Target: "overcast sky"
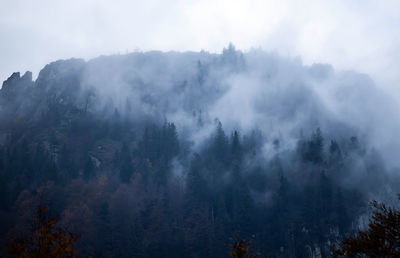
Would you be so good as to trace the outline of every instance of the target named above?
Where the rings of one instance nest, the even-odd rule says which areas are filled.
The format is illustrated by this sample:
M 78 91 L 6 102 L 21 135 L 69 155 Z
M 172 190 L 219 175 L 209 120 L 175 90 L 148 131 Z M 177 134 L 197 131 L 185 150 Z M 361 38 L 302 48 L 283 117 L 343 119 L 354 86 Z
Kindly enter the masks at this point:
M 139 50 L 172 50 L 181 51 L 192 50 L 197 51 L 202 49 L 212 52 L 220 52 L 230 41 L 239 49 L 246 51 L 253 47 L 277 52 L 285 56 L 300 56 L 305 64 L 311 64 L 315 62 L 331 63 L 338 69 L 350 69 L 368 73 L 383 87 L 396 93 L 400 91 L 400 0 L 344 0 L 340 1 L 292 0 L 206 0 L 202 1 L 186 0 L 109 0 L 0 0 L 0 80 L 4 80 L 14 71 L 32 71 L 35 77 L 44 65 L 54 60 L 75 57 L 88 59 L 104 54 L 124 53 Z

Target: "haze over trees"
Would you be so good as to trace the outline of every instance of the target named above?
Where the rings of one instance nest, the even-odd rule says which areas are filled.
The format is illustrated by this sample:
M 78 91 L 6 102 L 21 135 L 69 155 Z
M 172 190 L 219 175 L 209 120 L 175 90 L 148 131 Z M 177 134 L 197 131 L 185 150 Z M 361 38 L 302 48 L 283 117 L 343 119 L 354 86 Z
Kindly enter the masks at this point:
M 258 50 L 242 53 L 231 45 L 220 54 L 200 53 L 152 52 L 100 57 L 86 62 L 79 59 L 59 60 L 44 67 L 34 82 L 31 73 L 11 75 L 3 84 L 0 94 L 0 220 L 1 255 L 7 254 L 6 244 L 8 240 L 27 233 L 30 219 L 44 190 L 53 213 L 60 215 L 57 226 L 64 227 L 82 236 L 76 244 L 82 255 L 97 255 L 103 257 L 223 257 L 229 256 L 229 238 L 238 235 L 252 240 L 254 252 L 275 257 L 303 257 L 320 254 L 327 256 L 333 252 L 332 245 L 357 231 L 366 214 L 370 198 L 385 198 L 399 190 L 391 145 L 396 146 L 396 140 L 388 141 L 379 122 L 383 122 L 382 113 L 392 108 L 392 100 L 378 91 L 367 76 L 351 72 L 338 72 L 328 65 L 303 66 L 298 59 L 291 60 Z M 380 108 L 370 109 L 371 103 Z

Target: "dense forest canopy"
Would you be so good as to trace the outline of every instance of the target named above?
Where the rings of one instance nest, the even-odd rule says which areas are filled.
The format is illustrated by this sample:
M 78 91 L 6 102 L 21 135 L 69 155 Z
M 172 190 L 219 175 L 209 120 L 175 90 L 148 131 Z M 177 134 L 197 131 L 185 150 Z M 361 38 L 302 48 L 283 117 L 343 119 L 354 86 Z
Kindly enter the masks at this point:
M 79 59 L 60 60 L 46 65 L 33 82 L 31 72 L 13 74 L 4 82 L 0 92 L 0 216 L 1 255 L 7 254 L 6 241 L 28 231 L 31 216 L 39 203 L 46 202 L 52 213 L 60 215 L 58 224 L 82 236 L 77 243 L 82 255 L 98 255 L 104 257 L 197 257 L 223 257 L 228 255 L 229 237 L 239 234 L 249 239 L 254 235 L 253 246 L 257 252 L 275 257 L 331 255 L 332 245 L 364 226 L 368 200 L 373 199 L 386 200 L 399 190 L 396 153 L 400 143 L 391 137 L 400 125 L 398 119 L 386 121 L 397 107 L 392 99 L 378 90 L 368 76 L 352 72 L 335 71 L 330 65 L 318 64 L 304 66 L 299 59 L 290 59 L 256 49 L 245 53 L 229 45 L 220 55 L 206 52 L 137 52 L 125 55 L 103 56 L 87 61 Z

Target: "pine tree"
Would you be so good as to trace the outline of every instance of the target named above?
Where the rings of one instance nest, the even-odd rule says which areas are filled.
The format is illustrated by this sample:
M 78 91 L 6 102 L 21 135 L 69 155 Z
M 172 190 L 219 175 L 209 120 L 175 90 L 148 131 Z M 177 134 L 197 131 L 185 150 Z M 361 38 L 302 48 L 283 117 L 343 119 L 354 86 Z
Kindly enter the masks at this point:
M 339 144 L 334 140 L 332 140 L 329 149 L 329 165 L 332 167 L 336 169 L 338 169 L 343 166 L 343 158 L 341 150 Z
M 123 143 L 123 144 L 120 156 L 120 177 L 121 181 L 125 183 L 129 182 L 130 179 L 133 173 L 133 168 L 129 146 L 125 143 Z
M 315 164 L 321 164 L 323 161 L 323 139 L 322 134 L 320 128 L 316 128 L 318 129 L 312 134 L 310 141 L 309 140 L 308 145 L 307 160 Z
M 85 163 L 84 167 L 83 176 L 85 180 L 89 180 L 93 178 L 95 175 L 95 168 L 92 159 L 89 154 L 87 154 L 85 159 Z
M 206 182 L 203 177 L 202 172 L 202 160 L 199 154 L 195 153 L 190 165 L 190 168 L 189 172 L 187 176 L 187 188 L 186 192 L 190 199 L 195 202 L 201 202 L 205 201 L 206 197 L 205 196 L 207 186 Z
M 235 130 L 232 137 L 231 144 L 231 159 L 234 166 L 235 166 L 239 165 L 242 161 L 243 152 L 239 137 L 239 133 Z
M 109 257 L 113 254 L 114 248 L 114 244 L 112 223 L 111 219 L 112 219 L 110 212 L 109 206 L 107 202 L 103 202 L 100 207 L 99 212 L 99 217 L 98 232 L 100 241 L 98 241 L 102 244 L 101 248 L 106 256 Z
M 211 152 L 210 154 L 215 157 L 216 160 L 221 164 L 227 166 L 229 162 L 229 143 L 226 135 L 222 127 L 222 125 L 219 121 L 217 128 L 216 135 L 214 139 L 213 150 L 212 154 Z

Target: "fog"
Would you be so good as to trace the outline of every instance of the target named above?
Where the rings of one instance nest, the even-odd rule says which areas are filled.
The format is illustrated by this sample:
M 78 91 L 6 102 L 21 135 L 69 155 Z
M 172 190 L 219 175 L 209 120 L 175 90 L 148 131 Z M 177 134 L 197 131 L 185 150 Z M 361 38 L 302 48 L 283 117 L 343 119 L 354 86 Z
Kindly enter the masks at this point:
M 58 225 L 83 234 L 79 246 L 83 256 L 130 257 L 139 254 L 146 257 L 164 257 L 167 249 L 171 257 L 221 257 L 226 254 L 226 240 L 238 231 L 246 237 L 257 235 L 257 247 L 261 253 L 275 257 L 307 257 L 319 252 L 326 256 L 332 253 L 332 245 L 366 225 L 369 216 L 368 201 L 377 200 L 396 205 L 394 194 L 400 191 L 400 139 L 396 136 L 400 130 L 398 80 L 399 40 L 397 32 L 399 23 L 398 2 L 363 1 L 359 2 L 337 1 L 333 3 L 288 1 L 148 1 L 144 3 L 133 1 L 75 1 L 69 2 L 20 0 L 5 3 L 0 10 L 0 77 L 4 79 L 0 93 L 0 218 L 0 243 L 27 232 L 29 220 L 35 206 L 45 198 L 61 216 Z M 0 244 L 0 255 L 6 254 L 6 245 Z
M 0 62 L 0 77 L 3 81 L 14 71 L 31 70 L 36 78 L 41 68 L 46 64 L 54 60 L 75 57 L 90 59 L 100 55 L 131 52 L 137 49 L 144 51 L 154 50 L 171 51 L 197 51 L 204 50 L 217 53 L 231 41 L 241 50 L 249 50 L 253 47 L 260 47 L 267 51 L 276 51 L 283 56 L 292 57 L 300 56 L 305 64 L 328 63 L 341 70 L 354 70 L 369 74 L 375 81 L 379 81 L 379 87 L 397 96 L 399 76 L 396 68 L 399 64 L 399 42 L 398 29 L 400 22 L 398 1 L 337 1 L 329 3 L 314 0 L 305 2 L 296 0 L 274 1 L 224 1 L 182 1 L 178 0 L 162 1 L 129 1 L 121 0 L 113 2 L 88 0 L 67 2 L 43 0 L 38 1 L 19 0 L 15 1 L 3 1 L 0 13 L 0 33 L 1 37 Z
M 301 58 L 287 58 L 272 52 L 268 53 L 261 50 L 239 51 L 232 44 L 219 55 L 202 52 L 135 52 L 131 54 L 98 57 L 87 62 L 75 60 L 61 62 L 58 68 L 54 70 L 55 76 L 60 77 L 59 73 L 75 71 L 79 76 L 82 88 L 78 100 L 82 106 L 88 101 L 88 112 L 112 115 L 116 108 L 127 119 L 137 120 L 150 118 L 160 121 L 170 121 L 175 123 L 180 131 L 197 146 L 214 130 L 216 120 L 220 120 L 227 131 L 238 130 L 246 134 L 256 128 L 262 131 L 267 139 L 283 138 L 282 146 L 293 149 L 302 131 L 309 132 L 319 127 L 328 138 L 340 140 L 355 135 L 362 138 L 372 147 L 376 148 L 382 153 L 386 164 L 395 169 L 399 165 L 397 155 L 400 145 L 399 139 L 393 137 L 400 128 L 398 116 L 398 105 L 393 97 L 381 91 L 377 85 L 368 75 L 350 71 L 341 71 L 328 64 L 303 65 Z M 37 81 L 47 80 L 48 74 L 42 71 Z M 50 64 L 48 69 L 53 69 L 56 65 Z
M 79 59 L 60 60 L 46 65 L 39 74 L 32 89 L 45 90 L 41 94 L 54 94 L 55 100 L 65 105 L 71 103 L 97 116 L 110 119 L 117 110 L 126 120 L 141 121 L 169 121 L 176 124 L 181 136 L 192 143 L 195 151 L 214 129 L 219 120 L 228 132 L 236 130 L 248 135 L 254 129 L 260 130 L 269 144 L 275 139 L 282 139 L 281 146 L 288 149 L 294 149 L 301 134 L 320 128 L 328 139 L 342 140 L 353 135 L 360 137 L 371 148 L 375 148 L 381 153 L 385 163 L 393 172 L 400 165 L 397 156 L 400 146 L 400 140 L 394 137 L 400 128 L 398 113 L 398 105 L 394 97 L 385 92 L 369 75 L 347 70 L 340 70 L 329 64 L 319 64 L 305 65 L 300 57 L 293 58 L 282 56 L 276 52 L 267 52 L 260 49 L 252 49 L 247 51 L 237 50 L 231 43 L 218 54 L 203 51 L 199 52 L 153 51 L 147 52 L 137 51 L 123 55 L 102 56 L 86 61 Z M 39 105 L 33 117 L 40 117 L 41 112 L 47 108 Z M 20 112 L 25 112 L 32 100 L 27 100 L 20 108 Z M 44 100 L 42 105 L 47 105 Z

